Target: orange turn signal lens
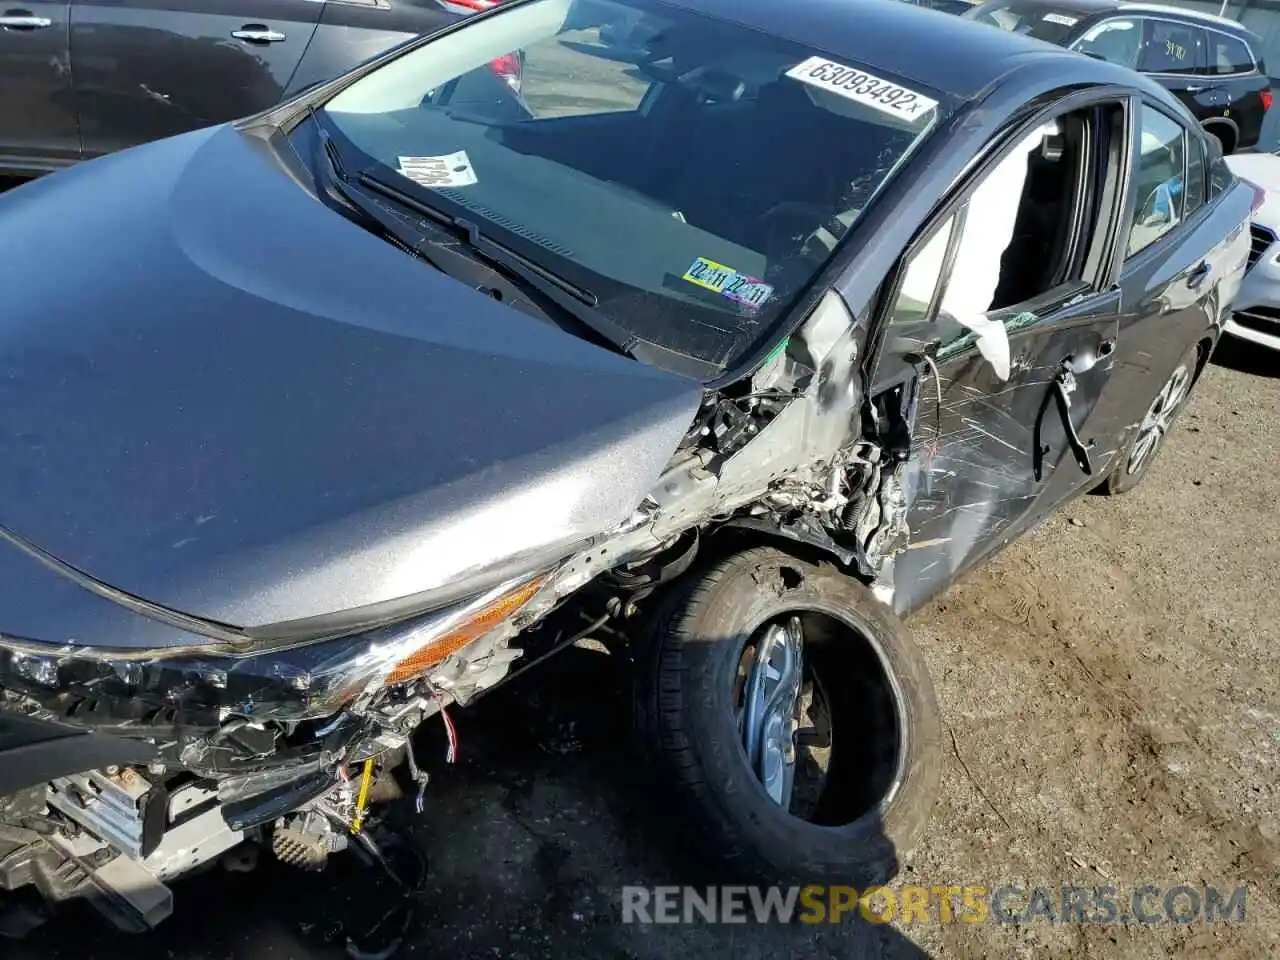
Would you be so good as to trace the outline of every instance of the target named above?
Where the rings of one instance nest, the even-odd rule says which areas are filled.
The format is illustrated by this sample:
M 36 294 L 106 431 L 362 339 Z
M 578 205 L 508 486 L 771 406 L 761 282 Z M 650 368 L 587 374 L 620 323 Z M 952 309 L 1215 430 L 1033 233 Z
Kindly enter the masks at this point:
M 532 599 L 547 581 L 548 577 L 543 575 L 524 582 L 475 611 L 468 619 L 430 640 L 396 665 L 387 676 L 384 682 L 391 685 L 414 679 L 469 643 L 494 629 L 516 613 Z

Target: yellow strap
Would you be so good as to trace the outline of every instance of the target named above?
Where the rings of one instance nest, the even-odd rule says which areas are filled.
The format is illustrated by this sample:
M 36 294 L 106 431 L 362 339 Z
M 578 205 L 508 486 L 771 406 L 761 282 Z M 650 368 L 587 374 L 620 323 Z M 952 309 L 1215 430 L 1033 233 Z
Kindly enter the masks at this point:
M 374 766 L 374 758 L 369 758 L 364 761 L 360 784 L 357 797 L 355 815 L 351 827 L 352 834 L 358 834 L 362 828 Z

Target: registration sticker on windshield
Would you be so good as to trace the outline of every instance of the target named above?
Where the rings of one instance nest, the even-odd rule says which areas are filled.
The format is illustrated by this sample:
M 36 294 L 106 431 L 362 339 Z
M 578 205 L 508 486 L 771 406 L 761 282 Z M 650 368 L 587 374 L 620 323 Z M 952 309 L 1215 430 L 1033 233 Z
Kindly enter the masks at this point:
M 1069 27 L 1076 25 L 1078 21 L 1078 18 L 1056 13 L 1047 13 L 1042 18 L 1043 21 Z
M 756 310 L 765 303 L 773 293 L 773 287 L 757 278 L 747 276 L 740 274 L 735 274 L 725 286 L 721 292 L 724 296 Z
M 737 275 L 736 271 L 726 265 L 699 256 L 692 264 L 683 276 L 684 280 L 716 293 L 721 293 L 729 281 Z
M 418 184 L 429 187 L 457 187 L 474 185 L 478 179 L 465 150 L 451 154 L 440 156 L 399 156 L 399 173 Z
M 756 310 L 766 302 L 773 293 L 773 287 L 757 278 L 739 273 L 731 267 L 700 256 L 691 265 L 683 276 L 684 280 Z
M 829 92 L 889 115 L 910 120 L 922 117 L 937 106 L 936 101 L 910 89 L 875 76 L 860 69 L 815 56 L 793 67 L 785 73 L 787 77 Z

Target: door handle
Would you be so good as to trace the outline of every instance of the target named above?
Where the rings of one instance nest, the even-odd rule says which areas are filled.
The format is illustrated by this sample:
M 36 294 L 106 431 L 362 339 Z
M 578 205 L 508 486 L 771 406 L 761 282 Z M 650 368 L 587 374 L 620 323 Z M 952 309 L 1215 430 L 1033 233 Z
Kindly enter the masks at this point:
M 1072 358 L 1068 357 L 1063 361 L 1057 374 L 1050 383 L 1050 388 L 1038 412 L 1033 428 L 1033 467 L 1035 480 L 1040 481 L 1044 475 L 1044 458 L 1051 448 L 1042 443 L 1042 422 L 1051 402 L 1056 406 L 1068 445 L 1078 466 L 1084 474 L 1092 476 L 1093 472 L 1090 451 L 1094 445 L 1093 441 L 1086 442 L 1082 441 L 1071 419 L 1071 398 L 1077 386 L 1072 367 Z
M 231 36 L 236 39 L 251 43 L 262 44 L 281 42 L 287 39 L 286 35 L 261 24 L 245 24 L 241 29 L 232 31 Z
M 1208 276 L 1211 270 L 1210 264 L 1206 260 L 1200 262 L 1189 274 L 1186 282 L 1188 287 L 1192 289 L 1198 288 Z
M 1197 85 L 1193 86 L 1187 86 L 1183 88 L 1184 92 L 1192 94 L 1199 93 L 1207 89 L 1202 85 Z
M 9 30 L 31 30 L 47 28 L 53 24 L 51 19 L 32 15 L 29 11 L 21 10 L 12 10 L 0 17 L 0 27 Z

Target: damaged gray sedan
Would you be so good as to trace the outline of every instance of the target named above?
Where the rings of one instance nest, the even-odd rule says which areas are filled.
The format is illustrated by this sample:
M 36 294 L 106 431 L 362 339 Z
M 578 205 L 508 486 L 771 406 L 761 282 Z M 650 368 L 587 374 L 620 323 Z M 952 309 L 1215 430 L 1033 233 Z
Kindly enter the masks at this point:
M 13 190 L 0 206 L 0 889 L 34 885 L 49 902 L 88 896 L 124 928 L 146 929 L 172 910 L 171 881 L 255 843 L 304 868 L 353 843 L 375 855 L 378 783 L 399 775 L 430 815 L 430 788 L 412 734 L 428 720 L 454 730 L 475 698 L 582 637 L 603 635 L 632 644 L 639 730 L 699 838 L 731 871 L 765 880 L 880 879 L 916 840 L 937 793 L 939 720 L 927 671 L 898 620 L 1071 497 L 1090 489 L 1122 493 L 1144 477 L 1217 340 L 1246 263 L 1251 190 L 1234 179 L 1191 115 L 1156 84 L 1118 67 L 901 3 L 830 0 L 516 0 L 393 52 L 264 115 L 136 148 Z M 492 83 L 492 61 L 521 61 L 520 87 Z

